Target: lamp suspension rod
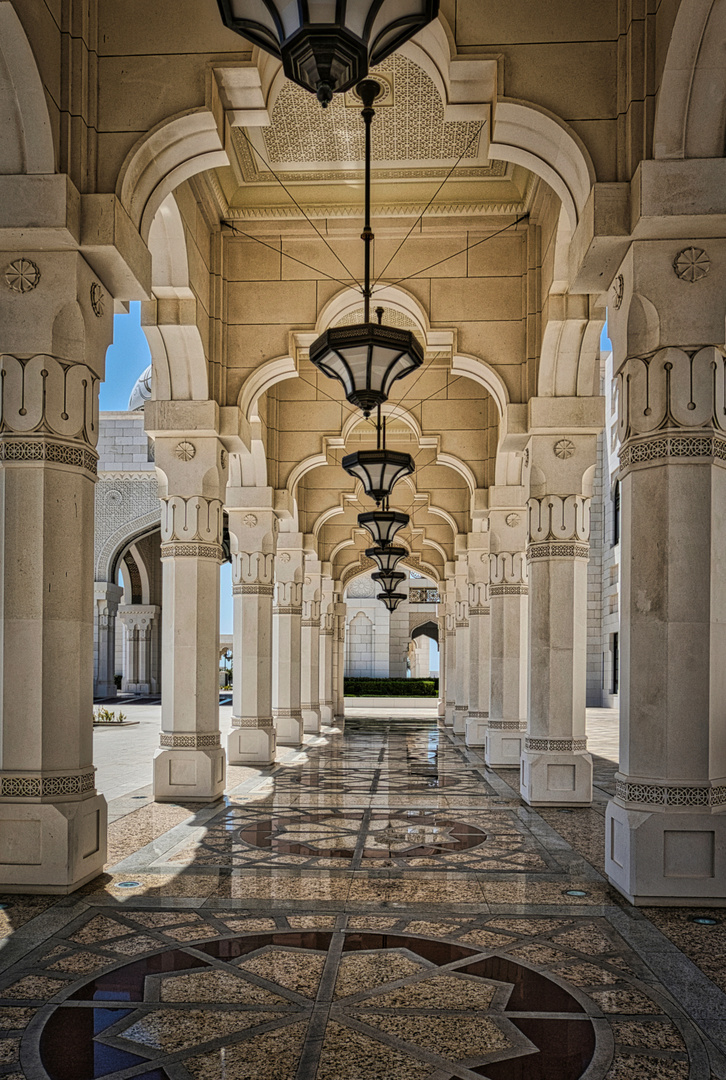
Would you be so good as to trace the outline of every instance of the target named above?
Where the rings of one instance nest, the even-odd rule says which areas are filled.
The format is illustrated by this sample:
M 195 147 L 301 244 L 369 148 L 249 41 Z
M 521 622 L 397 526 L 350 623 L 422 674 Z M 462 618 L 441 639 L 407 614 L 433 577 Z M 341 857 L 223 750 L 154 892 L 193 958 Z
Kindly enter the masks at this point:
M 364 278 L 364 323 L 370 323 L 370 304 L 372 291 L 371 280 L 371 252 L 374 236 L 371 226 L 371 126 L 375 111 L 371 105 L 379 88 L 377 83 L 366 79 L 360 86 L 360 92 L 364 102 L 362 113 L 365 127 L 365 217 L 362 237 L 365 247 Z
M 377 407 L 377 421 L 376 425 L 377 441 L 377 450 L 381 449 L 381 408 L 379 403 Z

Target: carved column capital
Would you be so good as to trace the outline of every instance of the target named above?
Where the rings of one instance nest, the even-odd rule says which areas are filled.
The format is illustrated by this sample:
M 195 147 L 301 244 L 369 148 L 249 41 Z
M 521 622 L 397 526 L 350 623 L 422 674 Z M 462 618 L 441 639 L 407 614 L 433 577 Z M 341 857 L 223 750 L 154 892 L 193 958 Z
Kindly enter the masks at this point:
M 221 499 L 209 499 L 199 495 L 188 497 L 174 495 L 161 498 L 161 558 L 197 557 L 215 559 L 221 563 L 223 559 L 221 544 L 223 519 Z
M 590 499 L 580 495 L 545 495 L 540 498 L 529 498 L 528 505 L 529 544 L 526 555 L 530 561 L 537 558 L 566 557 L 589 558 L 590 514 Z

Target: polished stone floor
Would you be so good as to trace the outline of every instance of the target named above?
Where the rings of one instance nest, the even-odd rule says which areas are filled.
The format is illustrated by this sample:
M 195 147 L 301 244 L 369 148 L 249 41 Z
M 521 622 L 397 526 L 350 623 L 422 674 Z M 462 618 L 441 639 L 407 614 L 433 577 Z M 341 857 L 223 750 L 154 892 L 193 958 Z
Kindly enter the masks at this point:
M 615 769 L 613 716 L 590 714 L 598 790 L 592 809 L 532 811 L 518 797 L 516 769 L 494 772 L 431 718 L 354 717 L 284 754 L 272 770 L 230 768 L 226 800 L 207 806 L 153 805 L 147 787 L 116 771 L 107 873 L 70 898 L 4 896 L 0 902 L 0 1077 L 13 1080 L 385 1080 L 577 1080 L 726 1080 L 726 916 L 700 909 L 635 910 L 601 877 L 604 809 Z M 142 726 L 99 734 L 105 746 L 146 744 Z

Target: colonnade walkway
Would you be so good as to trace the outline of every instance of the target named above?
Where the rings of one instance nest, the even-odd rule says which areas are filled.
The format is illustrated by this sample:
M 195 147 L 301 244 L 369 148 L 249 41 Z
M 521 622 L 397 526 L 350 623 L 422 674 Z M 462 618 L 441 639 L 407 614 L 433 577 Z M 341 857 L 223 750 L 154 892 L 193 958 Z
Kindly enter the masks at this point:
M 226 799 L 204 806 L 151 803 L 148 783 L 133 789 L 117 752 L 107 872 L 70 897 L 6 896 L 0 900 L 0 1077 L 37 1080 L 314 1080 L 443 1080 L 712 1079 L 726 1077 L 726 973 L 723 969 L 726 924 L 714 910 L 633 908 L 602 878 L 604 805 L 614 777 L 617 726 L 612 712 L 590 712 L 590 743 L 595 752 L 597 795 L 592 808 L 535 811 L 518 797 L 516 770 L 488 771 L 479 755 L 429 717 L 356 716 L 291 750 L 270 770 L 229 767 Z M 112 744 L 143 747 L 154 710 L 136 727 L 96 733 L 100 771 L 111 770 Z

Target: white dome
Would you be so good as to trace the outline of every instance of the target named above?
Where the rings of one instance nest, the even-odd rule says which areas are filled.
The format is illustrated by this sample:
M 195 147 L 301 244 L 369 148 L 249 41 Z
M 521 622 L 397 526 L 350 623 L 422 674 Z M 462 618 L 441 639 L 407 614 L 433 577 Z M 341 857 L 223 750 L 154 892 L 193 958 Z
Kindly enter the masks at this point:
M 152 369 L 151 365 L 140 374 L 133 388 L 129 399 L 128 408 L 131 411 L 138 411 L 142 410 L 145 402 L 151 398 L 151 391 Z

